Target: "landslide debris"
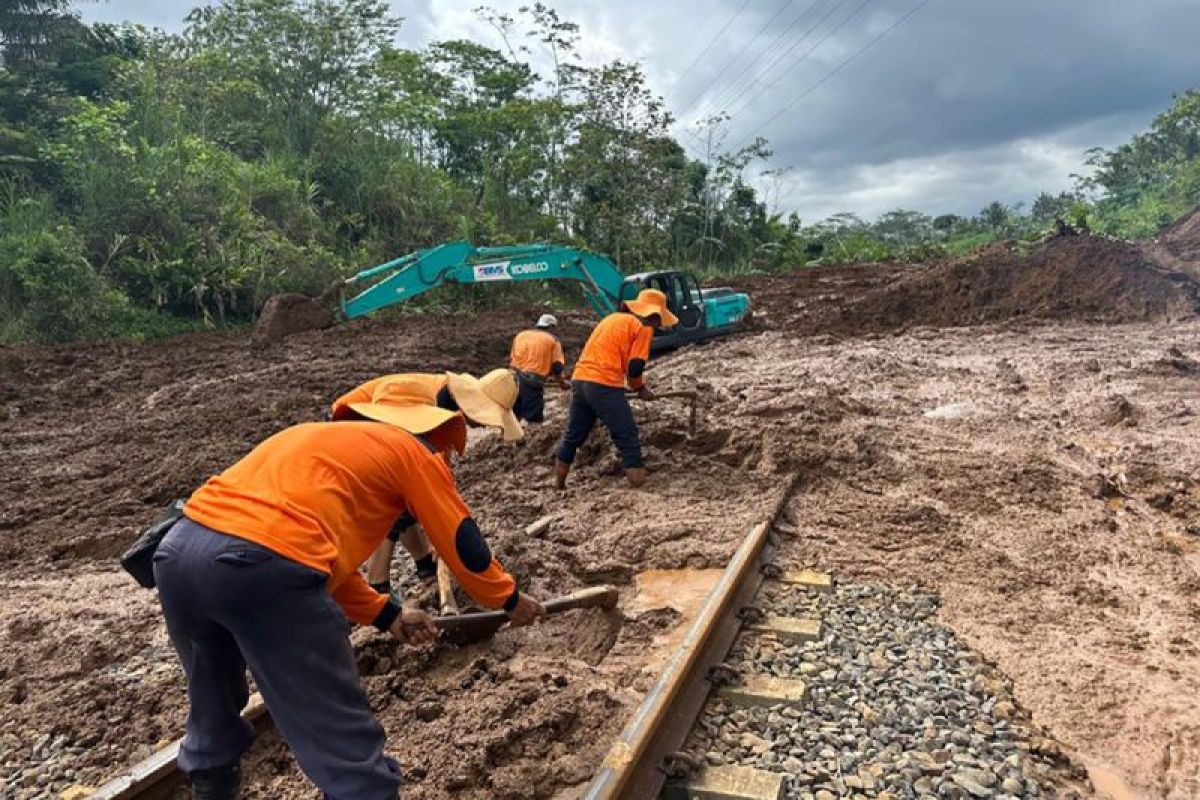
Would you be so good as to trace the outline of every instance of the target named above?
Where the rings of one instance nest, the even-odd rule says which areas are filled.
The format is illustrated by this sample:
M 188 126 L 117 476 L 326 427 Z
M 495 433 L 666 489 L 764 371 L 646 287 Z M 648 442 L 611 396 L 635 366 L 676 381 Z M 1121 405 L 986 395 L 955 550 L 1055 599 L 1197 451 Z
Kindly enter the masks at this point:
M 842 308 L 837 327 L 879 332 L 920 326 L 954 327 L 1018 319 L 1082 320 L 1109 323 L 1176 320 L 1200 315 L 1200 279 L 1158 264 L 1136 245 L 1089 235 L 1065 235 L 1052 238 L 1026 252 L 1011 243 L 998 243 L 964 259 L 937 264 L 905 274 Z

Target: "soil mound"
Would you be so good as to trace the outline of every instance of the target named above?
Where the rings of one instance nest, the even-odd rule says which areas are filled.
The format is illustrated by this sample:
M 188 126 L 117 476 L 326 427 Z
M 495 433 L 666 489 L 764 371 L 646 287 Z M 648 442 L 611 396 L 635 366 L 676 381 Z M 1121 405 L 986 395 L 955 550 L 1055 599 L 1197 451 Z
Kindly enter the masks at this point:
M 1166 266 L 1186 273 L 1200 280 L 1200 207 L 1197 208 L 1160 232 L 1149 244 L 1148 250 L 1155 259 Z
M 295 292 L 271 296 L 266 302 L 252 334 L 252 341 L 256 344 L 266 344 L 279 341 L 290 335 L 306 331 L 330 327 L 334 321 L 333 314 L 319 301 Z
M 889 285 L 873 291 L 842 310 L 840 323 L 877 331 L 917 326 L 954 327 L 1013 319 L 1075 319 L 1110 322 L 1152 321 L 1186 318 L 1200 314 L 1200 281 L 1190 275 L 1158 265 L 1135 245 L 1084 235 L 1066 235 L 1053 238 L 1024 253 L 1008 243 L 996 244 L 966 259 L 942 263 L 900 278 Z

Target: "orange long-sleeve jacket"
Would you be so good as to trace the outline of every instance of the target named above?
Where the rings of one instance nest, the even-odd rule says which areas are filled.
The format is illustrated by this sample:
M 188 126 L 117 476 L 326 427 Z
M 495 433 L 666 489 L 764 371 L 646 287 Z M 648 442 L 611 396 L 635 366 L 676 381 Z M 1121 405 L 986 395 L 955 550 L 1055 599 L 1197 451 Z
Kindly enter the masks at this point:
M 518 600 L 515 581 L 492 555 L 483 536 L 458 492 L 446 462 L 417 438 L 388 424 L 370 421 L 343 421 L 327 423 L 306 423 L 289 428 L 264 441 L 240 461 L 209 480 L 188 499 L 183 513 L 192 520 L 222 533 L 253 541 L 287 558 L 328 574 L 328 589 L 350 619 L 363 625 L 375 622 L 388 603 L 388 597 L 371 589 L 358 568 L 383 540 L 393 522 L 407 510 L 418 521 L 465 591 L 483 607 L 512 609 Z
M 639 390 L 644 384 L 642 373 L 649 358 L 651 341 L 654 334 L 653 327 L 645 324 L 633 314 L 622 312 L 609 315 L 598 323 L 586 343 L 572 375 L 572 379 L 589 381 L 616 388 L 628 387 Z
M 510 366 L 522 372 L 531 373 L 547 378 L 554 374 L 560 374 L 565 366 L 565 357 L 560 340 L 550 332 L 540 329 L 532 329 L 519 332 L 512 342 L 510 354 Z

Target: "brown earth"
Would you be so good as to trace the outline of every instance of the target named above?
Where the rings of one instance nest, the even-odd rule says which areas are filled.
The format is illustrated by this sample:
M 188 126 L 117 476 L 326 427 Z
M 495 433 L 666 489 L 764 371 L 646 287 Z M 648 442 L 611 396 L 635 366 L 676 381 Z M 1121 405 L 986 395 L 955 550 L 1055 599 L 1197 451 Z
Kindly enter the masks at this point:
M 1144 320 L 1168 321 L 1193 317 L 1200 311 L 1200 282 L 1196 277 L 1156 263 L 1139 246 L 1086 235 L 1057 236 L 1029 249 L 1010 243 L 997 243 L 968 258 L 917 269 L 841 308 L 839 327 L 883 332 L 921 326 L 945 327 L 971 325 L 1013 319 L 1067 319 L 1114 323 Z
M 636 408 L 654 472 L 646 491 L 624 489 L 610 445 L 597 433 L 582 452 L 567 493 L 550 491 L 547 459 L 563 420 L 562 399 L 552 390 L 547 423 L 517 449 L 477 437 L 457 471 L 466 496 L 502 560 L 532 592 L 545 596 L 604 581 L 623 589 L 618 612 L 581 612 L 464 649 L 403 650 L 369 631 L 355 632 L 365 684 L 409 777 L 408 798 L 561 797 L 588 779 L 629 710 L 655 676 L 654 642 L 680 621 L 677 613 L 639 601 L 634 579 L 651 568 L 720 567 L 792 471 L 805 475 L 804 492 L 793 503 L 789 559 L 877 579 L 924 583 L 944 592 L 944 619 L 1017 681 L 1017 696 L 1050 731 L 1088 760 L 1106 763 L 1146 797 L 1193 797 L 1200 750 L 1200 712 L 1192 702 L 1200 669 L 1199 605 L 1200 466 L 1193 445 L 1200 325 L 1160 320 L 1188 314 L 1192 287 L 1113 244 L 1074 236 L 1071 244 L 1050 243 L 1029 263 L 1052 276 L 1023 275 L 1012 253 L 984 256 L 987 289 L 967 289 L 942 303 L 930 292 L 970 277 L 970 267 L 827 267 L 747 281 L 758 311 L 753 332 L 659 358 L 650 374 L 656 388 L 700 391 L 701 428 L 689 437 L 685 404 L 668 400 Z M 112 559 L 157 510 L 282 426 L 318 417 L 335 394 L 383 371 L 484 370 L 503 362 L 510 336 L 539 312 L 533 308 L 465 317 L 410 316 L 389 322 L 359 322 L 253 349 L 244 334 L 198 335 L 149 344 L 0 348 L 0 573 L 4 594 L 0 615 L 0 786 L 53 766 L 53 788 L 91 784 L 179 733 L 184 714 L 183 686 L 153 598 L 116 569 Z M 254 752 L 252 797 L 310 797 L 285 748 L 268 743 Z M 576 354 L 590 320 L 573 316 L 563 321 L 569 358 Z M 521 527 L 548 513 L 556 520 L 544 537 L 524 538 Z M 1008 318 L 1018 320 L 969 330 L 911 329 Z M 1064 318 L 1036 327 L 1021 321 L 1032 316 Z M 1097 325 L 1094 319 L 1152 321 Z M 1055 291 L 1074 300 L 1044 303 Z M 1048 263 L 1053 252 L 1074 266 Z
M 1167 267 L 1186 273 L 1200 280 L 1200 206 L 1163 230 L 1151 240 L 1142 245 L 1150 257 Z
M 252 341 L 258 344 L 268 344 L 278 342 L 287 337 L 298 333 L 326 328 L 334 324 L 334 314 L 319 301 L 301 294 L 283 293 L 268 298 L 255 325 L 252 335 Z

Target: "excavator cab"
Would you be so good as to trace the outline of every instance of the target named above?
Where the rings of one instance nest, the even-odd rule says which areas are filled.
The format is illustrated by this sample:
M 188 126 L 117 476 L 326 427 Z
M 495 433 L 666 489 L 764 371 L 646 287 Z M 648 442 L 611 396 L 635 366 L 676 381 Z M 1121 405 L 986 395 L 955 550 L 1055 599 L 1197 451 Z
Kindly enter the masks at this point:
M 622 299 L 629 299 L 645 288 L 657 289 L 666 295 L 668 307 L 679 319 L 679 324 L 671 328 L 657 331 L 652 344 L 652 352 L 660 352 L 722 334 L 747 316 L 749 309 L 749 297 L 729 289 L 702 289 L 694 275 L 676 270 L 666 270 L 629 276 L 622 291 Z

